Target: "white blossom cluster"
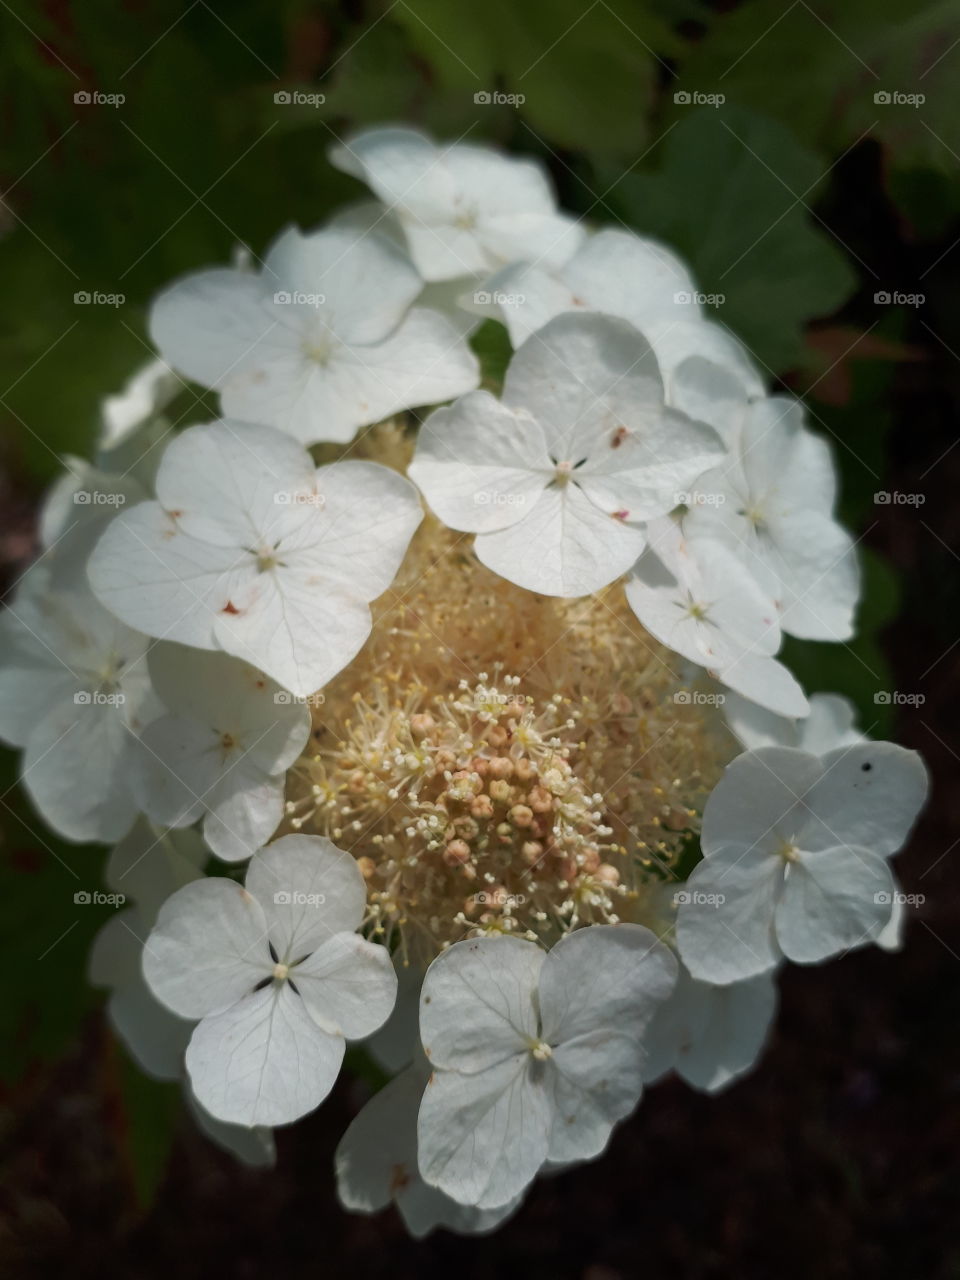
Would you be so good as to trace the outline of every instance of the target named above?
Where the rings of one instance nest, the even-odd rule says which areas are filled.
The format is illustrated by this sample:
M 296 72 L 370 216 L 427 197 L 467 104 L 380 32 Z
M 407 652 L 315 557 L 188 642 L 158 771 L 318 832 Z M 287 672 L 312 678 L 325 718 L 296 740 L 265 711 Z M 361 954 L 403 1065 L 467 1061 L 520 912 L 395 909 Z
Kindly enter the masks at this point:
M 763 378 L 738 340 L 696 305 L 696 282 L 669 248 L 621 229 L 594 230 L 561 211 L 540 165 L 465 143 L 442 147 L 411 128 L 371 129 L 335 147 L 331 163 L 366 183 L 373 197 L 317 230 L 286 229 L 256 265 L 208 268 L 175 282 L 153 302 L 149 329 L 159 357 L 107 402 L 95 460 L 72 460 L 42 512 L 43 549 L 3 616 L 0 735 L 23 750 L 23 783 L 39 813 L 67 841 L 115 843 L 108 880 L 133 903 L 101 932 L 91 960 L 91 980 L 108 988 L 113 1024 L 145 1071 L 183 1080 L 202 1128 L 252 1164 L 273 1159 L 272 1130 L 311 1112 L 333 1088 L 349 1041 L 365 1040 L 393 1078 L 354 1119 L 336 1154 L 343 1205 L 370 1213 L 395 1200 L 411 1231 L 489 1231 L 515 1210 L 536 1175 L 598 1156 L 648 1084 L 673 1071 L 699 1090 L 718 1091 L 754 1066 L 775 1010 L 778 967 L 819 962 L 869 942 L 896 948 L 902 923 L 889 859 L 902 845 L 925 798 L 926 773 L 915 753 L 861 736 L 843 697 L 806 694 L 778 655 L 784 635 L 838 642 L 852 637 L 859 582 L 854 542 L 834 517 L 836 474 L 827 442 L 808 427 L 800 401 L 766 393 Z M 427 508 L 497 577 L 539 596 L 578 601 L 621 583 L 638 625 L 718 691 L 737 750 L 702 811 L 701 857 L 686 882 L 668 881 L 648 917 L 573 929 L 552 944 L 469 927 L 421 973 L 407 973 L 368 924 L 364 873 L 348 849 L 318 835 L 282 834 L 287 778 L 311 737 L 311 703 L 369 642 L 372 603 L 391 587 Z M 318 466 L 310 447 L 353 442 L 367 428 L 401 412 L 420 425 L 408 473 L 346 453 Z M 484 387 L 469 335 L 488 319 L 504 324 L 514 352 L 501 387 Z M 185 428 L 165 415 L 187 379 L 219 394 L 222 419 Z

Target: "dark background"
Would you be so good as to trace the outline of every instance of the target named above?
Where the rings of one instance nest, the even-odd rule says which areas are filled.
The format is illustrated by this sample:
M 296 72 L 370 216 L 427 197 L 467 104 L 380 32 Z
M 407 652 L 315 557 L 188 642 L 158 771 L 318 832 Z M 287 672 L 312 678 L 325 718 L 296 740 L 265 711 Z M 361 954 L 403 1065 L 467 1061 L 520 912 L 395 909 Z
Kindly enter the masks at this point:
M 356 125 L 407 119 L 450 139 L 488 140 L 544 159 L 568 209 L 666 239 L 690 260 L 703 291 L 725 295 L 716 315 L 746 341 L 772 383 L 806 396 L 813 425 L 833 438 L 842 479 L 842 516 L 861 538 L 867 588 L 852 645 L 790 644 L 786 654 L 810 689 L 839 689 L 856 698 L 863 728 L 921 750 L 935 779 L 932 804 L 896 868 L 906 892 L 921 895 L 900 956 L 868 949 L 819 968 L 786 971 L 776 1031 L 758 1072 L 720 1097 L 705 1098 L 672 1081 L 654 1088 L 599 1162 L 538 1183 L 517 1218 L 493 1237 L 408 1240 L 392 1211 L 373 1220 L 343 1215 L 334 1199 L 331 1152 L 363 1096 L 346 1075 L 318 1113 L 280 1135 L 277 1169 L 253 1174 L 206 1144 L 180 1113 L 178 1089 L 144 1081 L 112 1038 L 83 975 L 89 943 L 109 910 L 73 905 L 74 890 L 98 887 L 104 852 L 57 843 L 15 789 L 16 756 L 6 752 L 0 777 L 0 1272 L 13 1276 L 406 1276 L 623 1278 L 960 1277 L 957 1217 L 960 1138 L 960 931 L 958 927 L 960 647 L 957 629 L 960 457 L 956 444 L 960 326 L 960 4 L 931 0 L 767 0 L 707 5 L 696 0 L 402 0 L 334 5 L 297 0 L 113 0 L 6 0 L 0 6 L 0 563 L 9 585 L 34 555 L 36 503 L 66 454 L 90 452 L 99 402 L 145 358 L 144 304 L 174 274 L 227 259 L 238 241 L 258 251 L 290 220 L 310 228 L 360 188 L 325 164 L 326 146 Z M 209 417 L 209 402 L 186 394 L 175 407 L 183 424 Z M 275 104 L 281 89 L 324 94 L 318 108 Z M 77 291 L 123 294 L 118 307 L 76 305 Z M 124 94 L 119 106 L 76 103 L 75 93 Z M 523 94 L 519 106 L 478 104 L 476 93 Z M 724 95 L 718 106 L 685 101 L 681 95 Z M 876 502 L 881 490 L 911 501 Z M 919 294 L 902 306 L 881 297 Z

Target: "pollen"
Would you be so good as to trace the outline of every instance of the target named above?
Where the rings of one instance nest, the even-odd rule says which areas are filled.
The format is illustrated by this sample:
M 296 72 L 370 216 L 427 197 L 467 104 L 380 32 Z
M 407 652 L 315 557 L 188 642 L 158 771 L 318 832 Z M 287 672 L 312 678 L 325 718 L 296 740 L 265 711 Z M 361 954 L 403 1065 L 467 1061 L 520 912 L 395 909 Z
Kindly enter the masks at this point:
M 469 537 L 452 532 L 428 515 L 393 586 L 375 605 L 372 637 L 353 663 L 328 684 L 313 709 L 313 731 L 308 746 L 288 775 L 285 830 L 325 835 L 358 859 L 367 887 L 367 933 L 401 950 L 405 961 L 424 965 L 449 944 L 473 935 L 510 934 L 550 945 L 579 925 L 637 919 L 651 888 L 676 878 L 675 868 L 698 825 L 704 801 L 735 749 L 712 701 L 674 696 L 688 685 L 679 659 L 640 628 L 618 584 L 588 599 L 562 600 L 527 592 L 490 572 L 473 556 Z

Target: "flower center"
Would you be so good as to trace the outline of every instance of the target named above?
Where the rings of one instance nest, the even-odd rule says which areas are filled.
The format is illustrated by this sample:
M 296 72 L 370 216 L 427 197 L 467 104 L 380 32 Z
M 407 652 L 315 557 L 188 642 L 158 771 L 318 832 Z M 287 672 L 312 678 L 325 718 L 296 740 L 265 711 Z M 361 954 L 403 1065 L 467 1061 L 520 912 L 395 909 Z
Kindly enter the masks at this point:
M 553 1055 L 553 1048 L 547 1042 L 537 1039 L 530 1039 L 529 1044 L 529 1050 L 533 1058 L 538 1061 L 545 1061 L 550 1059 Z
M 404 958 L 422 964 L 464 936 L 502 932 L 551 943 L 578 925 L 635 918 L 657 883 L 670 876 L 713 784 L 733 752 L 711 703 L 673 699 L 682 682 L 679 661 L 639 628 L 620 587 L 575 602 L 542 597 L 503 581 L 477 562 L 463 539 L 428 516 L 391 591 L 377 603 L 372 637 L 353 663 L 325 687 L 306 752 L 288 774 L 286 830 L 324 834 L 355 856 L 367 883 L 367 923 L 372 934 L 400 945 Z
M 273 976 L 277 981 L 283 981 L 287 979 L 289 975 L 289 967 L 287 964 L 278 962 L 274 965 Z

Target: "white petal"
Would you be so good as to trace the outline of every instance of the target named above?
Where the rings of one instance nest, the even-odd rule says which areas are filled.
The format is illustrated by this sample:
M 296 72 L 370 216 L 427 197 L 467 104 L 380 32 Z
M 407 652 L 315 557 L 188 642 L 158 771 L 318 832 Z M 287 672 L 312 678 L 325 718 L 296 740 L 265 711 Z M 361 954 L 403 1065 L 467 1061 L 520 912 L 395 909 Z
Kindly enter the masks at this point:
M 627 319 L 641 330 L 648 320 L 687 320 L 696 304 L 682 298 L 695 293 L 695 285 L 685 265 L 668 247 L 652 239 L 640 237 L 618 228 L 606 228 L 591 236 L 583 246 L 560 270 L 560 274 L 576 296 L 598 311 Z
M 349 1039 L 361 1039 L 380 1028 L 391 1012 L 396 998 L 397 978 L 386 947 L 374 944 L 354 933 L 336 933 L 291 971 L 291 978 L 311 1017 L 324 1029 Z
M 225 861 L 242 861 L 252 857 L 271 838 L 283 819 L 285 786 L 283 777 L 266 777 L 258 767 L 242 760 L 217 782 L 212 795 L 208 797 L 208 810 L 203 825 L 204 837 L 212 852 Z
M 68 702 L 55 708 L 35 726 L 24 753 L 21 774 L 23 786 L 46 821 L 58 834 L 70 840 L 112 843 L 127 834 L 138 812 L 122 766 L 135 740 L 127 724 L 124 705 Z
M 597 508 L 575 484 L 569 484 L 563 489 L 552 488 L 545 490 L 529 514 L 517 523 L 499 531 L 478 535 L 474 549 L 481 562 L 505 579 L 540 594 L 570 598 L 592 594 L 624 574 L 636 560 L 646 543 L 642 526 L 629 524 Z
M 460 1203 L 478 1208 L 496 1208 L 508 1204 L 532 1181 L 547 1155 L 550 1120 L 550 1104 L 543 1063 L 536 1063 L 528 1052 L 501 1061 L 477 1073 L 467 1075 L 451 1071 L 436 1071 L 429 1081 L 422 1100 L 418 1120 L 418 1156 L 420 1172 L 425 1181 Z
M 727 686 L 779 715 L 796 717 L 805 716 L 809 710 L 809 704 L 800 684 L 786 666 L 774 658 L 746 653 L 725 666 L 718 675 Z
M 247 889 L 259 902 L 264 912 L 271 941 L 281 962 L 292 963 L 315 950 L 337 933 L 354 931 L 361 922 L 366 900 L 366 890 L 362 875 L 353 857 L 324 837 L 289 834 L 276 841 L 254 858 L 249 867 L 246 880 Z
M 273 1126 L 291 1123 L 315 1108 L 327 1096 L 339 1072 L 345 1048 L 345 1040 L 321 1030 L 308 1014 L 302 1000 L 284 983 L 273 983 L 247 995 L 218 1014 L 207 1015 L 195 1029 L 185 1057 L 192 1088 L 200 1104 L 217 1119 L 236 1124 Z
M 272 972 L 264 913 L 251 895 L 242 886 L 223 878 L 206 878 L 186 885 L 165 902 L 144 948 L 143 973 L 152 991 L 167 1007 L 184 1017 L 199 1018 L 231 1005 Z
M 784 881 L 783 861 L 775 855 L 729 846 L 711 854 L 696 866 L 685 885 L 677 891 L 678 911 L 676 928 L 677 948 L 692 977 L 719 985 L 730 984 L 775 968 L 781 955 L 773 935 L 774 912 Z
M 604 1031 L 597 1031 L 560 1044 L 547 1064 L 547 1077 L 551 1103 L 551 1124 L 548 1160 L 563 1163 L 595 1158 L 604 1150 L 614 1125 L 632 1112 L 639 1101 L 643 1082 L 643 1059 L 639 1030 L 617 1029 L 612 1025 Z
M 802 847 L 806 850 L 819 850 L 842 844 L 864 847 L 881 856 L 890 856 L 902 847 L 927 796 L 929 776 L 918 753 L 888 742 L 865 742 L 828 751 L 822 758 L 823 774 L 807 793 L 806 802 L 813 816 L 803 830 Z
M 822 755 L 831 750 L 865 742 L 865 737 L 855 729 L 856 708 L 850 700 L 840 694 L 818 693 L 810 697 L 811 714 L 799 724 L 799 748 L 816 755 Z
M 698 355 L 688 357 L 677 366 L 667 384 L 669 402 L 692 419 L 706 423 L 716 430 L 729 449 L 738 447 L 742 427 L 748 408 L 747 388 L 742 378 L 731 369 Z
M 165 361 L 188 377 L 206 387 L 220 387 L 252 360 L 261 360 L 290 347 L 291 334 L 279 321 L 269 295 L 259 279 L 251 273 L 218 268 L 187 275 L 164 290 L 152 304 L 149 323 L 150 336 Z
M 789 869 L 782 895 L 776 911 L 776 937 L 785 955 L 796 963 L 814 963 L 877 938 L 889 921 L 894 888 L 892 875 L 884 859 L 863 848 L 840 847 L 801 853 Z
M 421 290 L 422 282 L 406 255 L 387 237 L 376 231 L 361 233 L 345 228 L 329 228 L 306 235 L 294 226 L 282 232 L 265 256 L 264 284 L 292 299 L 277 305 L 295 310 L 297 293 L 318 296 L 314 309 L 322 325 L 347 343 L 364 345 L 379 342 L 395 328 Z
M 730 846 L 758 852 L 778 853 L 795 838 L 809 817 L 804 798 L 808 790 L 820 777 L 821 769 L 816 759 L 803 752 L 786 748 L 771 747 L 745 752 L 732 761 L 709 797 L 704 808 L 701 842 L 706 858 Z
M 627 1028 L 638 1035 L 658 1005 L 669 997 L 676 980 L 677 966 L 672 954 L 649 929 L 639 925 L 626 924 L 578 929 L 551 948 L 541 972 L 539 986 L 542 1039 L 553 1044 L 590 1037 L 598 1046 L 604 1034 L 621 1034 Z
M 530 1038 L 537 1039 L 536 990 L 545 953 L 534 942 L 504 937 L 471 939 L 455 944 L 435 959 L 427 971 L 421 994 L 420 1027 L 424 1049 L 433 1066 L 465 1072 L 482 1072 L 528 1049 Z
M 422 490 L 433 511 L 451 528 L 474 533 L 504 528 L 519 521 L 529 511 L 552 478 L 553 469 L 542 430 L 535 419 L 512 412 L 484 390 L 463 397 L 453 406 L 433 412 L 421 428 L 409 476 Z

